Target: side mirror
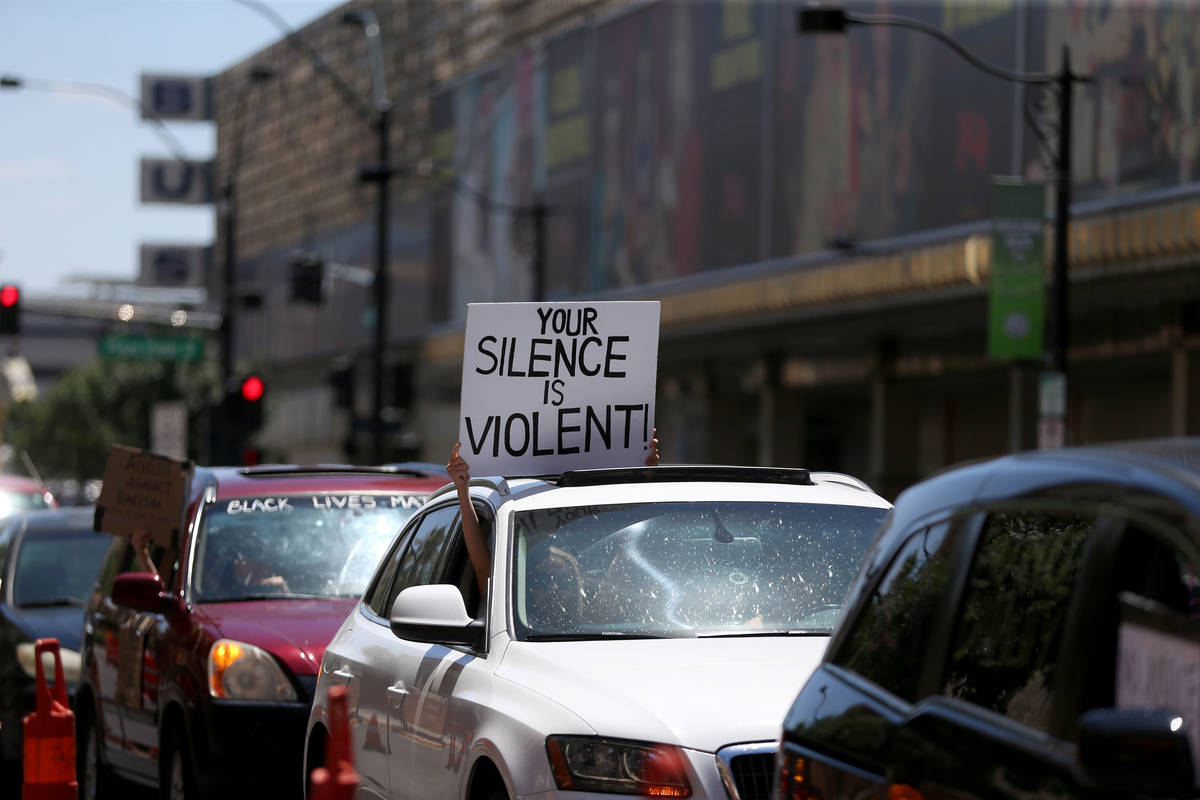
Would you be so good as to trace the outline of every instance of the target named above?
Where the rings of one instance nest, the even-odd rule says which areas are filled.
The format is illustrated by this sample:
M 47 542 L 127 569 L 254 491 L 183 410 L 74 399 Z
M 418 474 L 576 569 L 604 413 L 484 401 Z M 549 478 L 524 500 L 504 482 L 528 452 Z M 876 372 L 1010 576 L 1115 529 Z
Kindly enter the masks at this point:
M 166 599 L 157 575 L 149 572 L 120 573 L 115 579 L 112 591 L 113 602 L 120 606 L 143 612 L 156 613 L 163 611 L 166 604 Z
M 390 621 L 391 630 L 398 638 L 425 643 L 463 645 L 478 650 L 483 648 L 485 637 L 485 626 L 483 620 L 475 620 L 467 614 L 465 604 L 458 588 L 448 584 L 436 584 L 409 587 L 400 592 L 392 606 Z
M 1081 764 L 1096 784 L 1122 793 L 1182 796 L 1189 795 L 1194 791 L 1194 773 L 1187 724 L 1179 714 L 1168 709 L 1134 709 L 1102 708 L 1085 712 L 1079 719 L 1079 758 Z

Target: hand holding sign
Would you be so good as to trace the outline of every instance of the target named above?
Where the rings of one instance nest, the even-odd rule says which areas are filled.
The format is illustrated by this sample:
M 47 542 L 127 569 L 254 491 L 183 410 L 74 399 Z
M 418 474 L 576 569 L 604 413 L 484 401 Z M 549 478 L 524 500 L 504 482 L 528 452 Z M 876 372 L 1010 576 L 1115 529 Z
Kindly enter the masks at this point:
M 114 443 L 110 449 L 100 496 L 97 500 L 94 521 L 95 530 L 120 536 L 131 537 L 140 530 L 148 531 L 151 540 L 159 546 L 170 547 L 174 545 L 183 521 L 193 468 L 192 461 L 173 458 Z
M 469 304 L 466 327 L 459 437 L 478 473 L 500 475 L 547 475 L 580 468 L 631 466 L 645 462 L 651 451 L 660 305 L 657 301 L 640 302 Z
M 464 485 L 469 484 L 469 467 L 466 461 L 460 456 L 461 441 L 455 443 L 446 467 L 447 471 L 456 485 Z
M 649 442 L 649 450 L 644 461 L 645 466 L 657 466 L 660 461 L 659 439 L 657 437 L 657 430 L 655 427 L 652 431 L 653 438 Z

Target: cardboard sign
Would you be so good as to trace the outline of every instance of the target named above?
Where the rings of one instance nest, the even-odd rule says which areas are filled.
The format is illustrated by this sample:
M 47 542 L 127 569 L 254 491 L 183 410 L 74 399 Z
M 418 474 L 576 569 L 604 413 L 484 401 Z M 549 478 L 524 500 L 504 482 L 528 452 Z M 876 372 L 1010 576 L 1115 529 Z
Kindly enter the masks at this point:
M 474 475 L 522 476 L 555 474 L 572 469 L 642 465 L 653 431 L 660 305 L 657 301 L 623 302 L 509 303 L 469 304 L 466 321 L 459 435 L 462 453 Z
M 177 541 L 187 499 L 193 467 L 192 461 L 173 458 L 122 445 L 113 445 L 108 456 L 101 493 L 97 501 L 94 519 L 94 530 L 121 536 L 131 536 L 140 525 L 150 530 L 153 543 L 169 548 Z

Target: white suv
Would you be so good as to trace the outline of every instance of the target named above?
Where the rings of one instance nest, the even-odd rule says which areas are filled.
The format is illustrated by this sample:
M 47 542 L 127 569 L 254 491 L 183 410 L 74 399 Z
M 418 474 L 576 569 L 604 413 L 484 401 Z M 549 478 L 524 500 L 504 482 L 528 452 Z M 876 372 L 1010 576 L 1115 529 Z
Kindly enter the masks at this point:
M 306 773 L 324 761 L 329 687 L 347 685 L 353 757 L 362 782 L 359 796 L 405 799 L 490 800 L 631 795 L 749 800 L 768 797 L 778 733 L 788 705 L 823 654 L 844 594 L 891 505 L 853 477 L 794 469 L 661 466 L 568 472 L 554 479 L 473 479 L 470 492 L 494 553 L 487 592 L 481 599 L 463 540 L 454 485 L 437 492 L 396 538 L 362 599 L 325 651 L 307 731 Z

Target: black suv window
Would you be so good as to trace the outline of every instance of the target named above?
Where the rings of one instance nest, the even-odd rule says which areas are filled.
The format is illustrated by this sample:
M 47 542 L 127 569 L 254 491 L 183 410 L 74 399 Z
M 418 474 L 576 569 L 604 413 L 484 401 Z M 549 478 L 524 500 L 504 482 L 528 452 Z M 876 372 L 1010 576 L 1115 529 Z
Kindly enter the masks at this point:
M 431 583 L 437 574 L 443 551 L 451 533 L 456 530 L 454 525 L 458 512 L 457 505 L 447 505 L 432 510 L 419 520 L 414 531 L 404 540 L 398 543 L 388 557 L 388 565 L 378 576 L 368 595 L 368 605 L 374 613 L 383 618 L 389 617 L 395 597 L 406 587 Z
M 1094 526 L 1093 518 L 1036 512 L 990 514 L 983 531 L 969 572 L 949 654 L 943 692 L 1044 731 L 1049 730 L 1051 705 L 1059 647 L 1085 540 Z
M 1200 570 L 1186 546 L 1180 547 L 1180 540 L 1192 535 L 1178 524 L 1173 531 L 1162 523 L 1144 524 L 1132 519 L 1125 524 L 1101 579 L 1089 587 L 1088 623 L 1081 646 L 1088 654 L 1075 671 L 1080 674 L 1081 710 L 1117 706 L 1147 706 L 1175 708 L 1195 730 L 1196 702 L 1180 701 L 1179 692 L 1187 692 L 1188 682 L 1149 677 L 1157 673 L 1168 675 L 1176 668 L 1190 672 L 1193 664 L 1184 665 L 1200 640 Z
M 885 574 L 858 617 L 851 633 L 832 662 L 855 672 L 902 698 L 912 701 L 916 699 L 921 664 L 935 615 L 943 597 L 960 528 L 943 522 L 921 530 L 907 539 L 889 565 Z

